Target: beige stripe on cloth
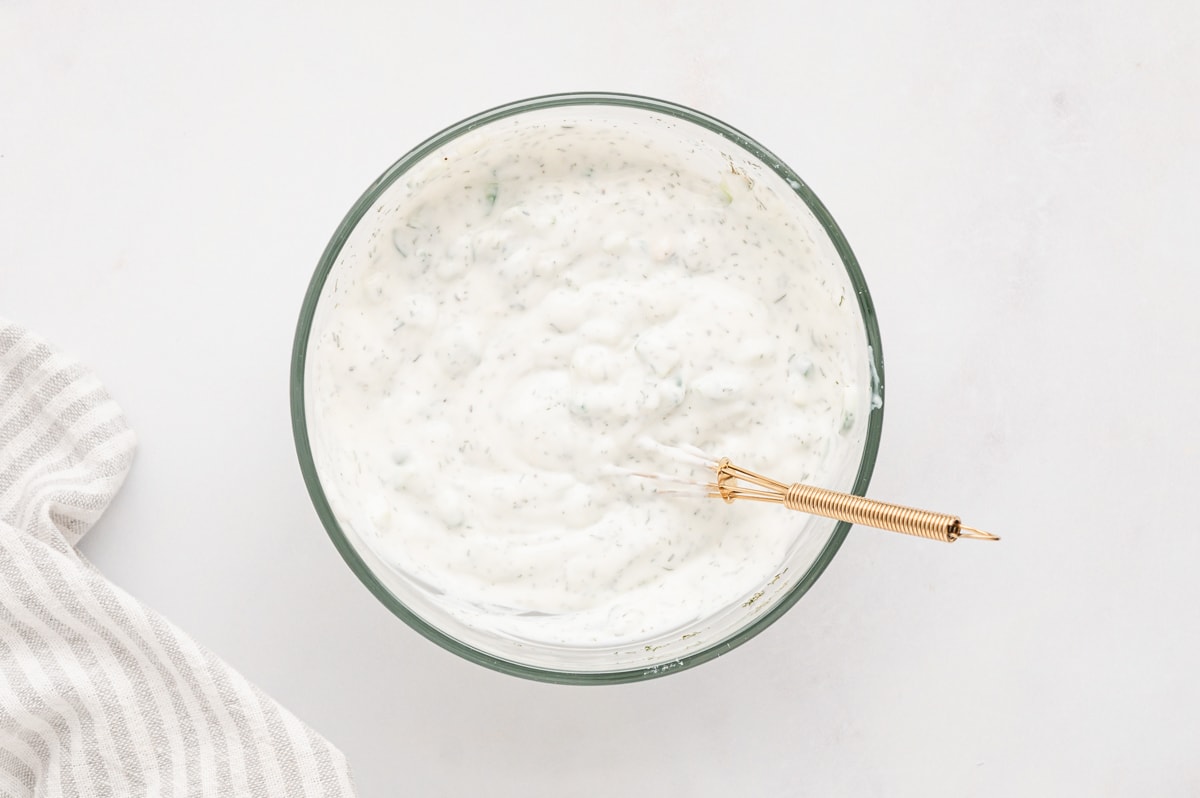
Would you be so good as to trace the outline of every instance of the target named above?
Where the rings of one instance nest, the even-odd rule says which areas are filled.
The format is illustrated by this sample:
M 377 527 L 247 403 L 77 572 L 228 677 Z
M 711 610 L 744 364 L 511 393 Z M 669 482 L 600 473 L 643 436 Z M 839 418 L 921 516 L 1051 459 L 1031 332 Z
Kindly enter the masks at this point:
M 136 440 L 118 407 L 90 371 L 15 324 L 0 319 L 0 796 L 121 796 L 317 796 L 327 798 L 355 795 L 343 755 L 217 658 L 154 612 L 110 583 L 77 552 L 75 545 L 107 507 L 130 469 Z

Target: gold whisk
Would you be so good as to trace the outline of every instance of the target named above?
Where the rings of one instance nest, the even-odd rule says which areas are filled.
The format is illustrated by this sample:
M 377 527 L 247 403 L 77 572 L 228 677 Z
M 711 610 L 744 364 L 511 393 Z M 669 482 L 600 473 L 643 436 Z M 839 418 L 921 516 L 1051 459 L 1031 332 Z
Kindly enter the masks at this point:
M 799 483 L 785 484 L 732 464 L 728 457 L 705 464 L 716 472 L 716 481 L 704 485 L 707 497 L 723 499 L 727 503 L 743 500 L 781 504 L 788 509 L 915 536 L 951 543 L 961 538 L 998 541 L 998 536 L 962 524 L 957 516 L 915 509 Z M 751 483 L 757 488 L 742 488 L 740 481 Z

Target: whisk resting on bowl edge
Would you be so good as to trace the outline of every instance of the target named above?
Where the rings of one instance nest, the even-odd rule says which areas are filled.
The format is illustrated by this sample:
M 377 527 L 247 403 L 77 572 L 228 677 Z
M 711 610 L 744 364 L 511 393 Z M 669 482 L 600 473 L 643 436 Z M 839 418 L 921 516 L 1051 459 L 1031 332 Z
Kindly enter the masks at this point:
M 783 483 L 733 464 L 729 458 L 714 459 L 694 447 L 680 448 L 654 443 L 654 449 L 671 450 L 691 461 L 700 463 L 715 473 L 715 481 L 703 483 L 643 472 L 633 472 L 636 476 L 673 483 L 687 488 L 659 489 L 663 493 L 697 494 L 710 498 L 718 498 L 730 504 L 738 500 L 755 501 L 782 505 L 788 509 L 875 528 L 950 543 L 960 539 L 999 541 L 1000 537 L 991 533 L 963 525 L 959 517 L 902 506 L 800 483 Z

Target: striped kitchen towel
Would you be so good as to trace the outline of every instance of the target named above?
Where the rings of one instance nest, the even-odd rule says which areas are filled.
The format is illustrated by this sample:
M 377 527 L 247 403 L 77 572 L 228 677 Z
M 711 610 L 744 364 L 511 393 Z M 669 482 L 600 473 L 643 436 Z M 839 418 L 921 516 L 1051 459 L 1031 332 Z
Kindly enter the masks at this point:
M 135 439 L 120 410 L 90 371 L 19 327 L 0 318 L 0 796 L 353 796 L 349 771 L 342 754 L 166 620 L 106 580 L 74 547 L 119 490 L 132 461 Z

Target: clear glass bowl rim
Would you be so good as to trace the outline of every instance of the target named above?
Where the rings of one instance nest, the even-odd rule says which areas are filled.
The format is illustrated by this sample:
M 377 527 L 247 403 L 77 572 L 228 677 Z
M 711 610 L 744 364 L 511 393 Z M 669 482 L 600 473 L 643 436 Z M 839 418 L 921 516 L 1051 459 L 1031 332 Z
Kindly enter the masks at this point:
M 418 633 L 456 655 L 499 672 L 540 681 L 568 684 L 614 684 L 652 679 L 699 665 L 737 648 L 775 622 L 805 594 L 827 568 L 848 534 L 851 524 L 840 523 L 803 577 L 758 618 L 732 635 L 674 661 L 650 667 L 599 672 L 581 672 L 537 668 L 500 658 L 467 645 L 427 622 L 404 605 L 381 582 L 356 551 L 335 518 L 319 480 L 309 444 L 304 393 L 304 370 L 311 327 L 324 283 L 350 234 L 382 194 L 417 162 L 456 137 L 481 126 L 516 114 L 565 106 L 613 106 L 639 109 L 685 120 L 722 136 L 764 163 L 786 181 L 810 209 L 831 240 L 851 281 L 861 312 L 876 376 L 875 393 L 883 397 L 884 371 L 881 342 L 873 303 L 860 267 L 846 239 L 825 206 L 802 179 L 769 150 L 739 130 L 711 116 L 675 103 L 633 94 L 599 92 L 553 94 L 524 99 L 480 112 L 438 132 L 400 158 L 374 181 L 346 214 L 323 252 L 305 294 L 294 339 L 290 373 L 290 401 L 294 440 L 302 474 L 314 507 L 335 547 L 353 572 L 381 603 Z M 853 492 L 864 496 L 876 461 L 882 427 L 882 407 L 874 407 L 869 415 L 867 433 Z

